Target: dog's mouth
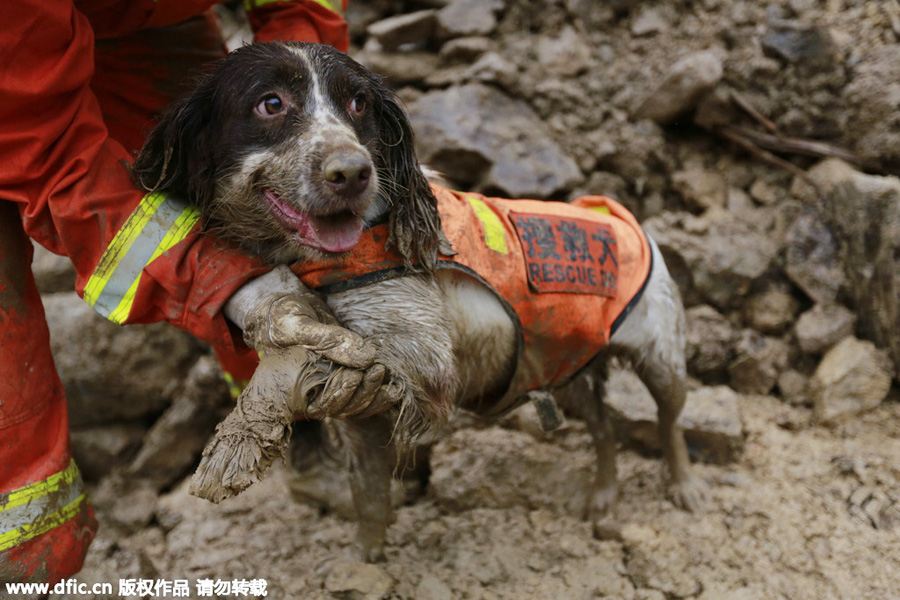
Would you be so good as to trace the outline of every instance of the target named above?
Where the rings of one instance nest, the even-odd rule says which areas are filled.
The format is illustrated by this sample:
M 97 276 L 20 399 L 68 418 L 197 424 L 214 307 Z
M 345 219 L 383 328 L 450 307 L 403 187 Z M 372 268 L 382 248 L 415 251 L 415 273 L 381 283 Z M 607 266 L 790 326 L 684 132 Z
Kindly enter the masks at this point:
M 289 203 L 281 199 L 268 188 L 263 194 L 272 214 L 281 225 L 293 232 L 295 240 L 299 244 L 317 249 L 324 252 L 337 253 L 349 251 L 359 242 L 364 226 L 364 221 L 357 211 L 345 210 L 326 215 L 313 215 L 298 209 Z

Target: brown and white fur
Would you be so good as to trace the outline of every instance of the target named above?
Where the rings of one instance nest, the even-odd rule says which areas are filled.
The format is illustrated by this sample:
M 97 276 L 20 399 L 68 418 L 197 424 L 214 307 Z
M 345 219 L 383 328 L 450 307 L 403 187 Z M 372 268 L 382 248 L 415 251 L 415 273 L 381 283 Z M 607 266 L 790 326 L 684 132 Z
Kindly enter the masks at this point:
M 338 423 L 348 444 L 353 497 L 359 517 L 358 544 L 366 560 L 382 557 L 386 528 L 391 516 L 389 490 L 396 459 L 394 440 L 407 440 L 455 407 L 464 408 L 475 399 L 501 395 L 515 368 L 516 333 L 514 324 L 494 294 L 474 279 L 456 271 L 435 269 L 435 257 L 443 245 L 436 204 L 414 154 L 412 130 L 394 96 L 377 78 L 343 54 L 321 45 L 280 43 L 248 46 L 231 54 L 167 115 L 150 136 L 134 166 L 135 180 L 148 189 L 183 195 L 199 206 L 208 229 L 273 263 L 288 263 L 351 247 L 365 222 L 389 219 L 390 241 L 410 263 L 422 265 L 418 273 L 331 295 L 326 300 L 341 323 L 376 343 L 392 374 L 408 391 L 408 400 L 395 412 Z M 655 266 L 642 297 L 604 351 L 584 370 L 599 383 L 583 390 L 570 407 L 585 420 L 595 443 L 599 464 L 595 493 L 585 513 L 596 520 L 608 511 L 616 498 L 615 442 L 602 402 L 606 364 L 611 355 L 628 357 L 659 406 L 659 438 L 668 470 L 668 494 L 679 507 L 694 510 L 702 503 L 703 483 L 692 473 L 683 436 L 676 422 L 685 400 L 684 315 L 680 297 L 656 245 L 651 243 Z

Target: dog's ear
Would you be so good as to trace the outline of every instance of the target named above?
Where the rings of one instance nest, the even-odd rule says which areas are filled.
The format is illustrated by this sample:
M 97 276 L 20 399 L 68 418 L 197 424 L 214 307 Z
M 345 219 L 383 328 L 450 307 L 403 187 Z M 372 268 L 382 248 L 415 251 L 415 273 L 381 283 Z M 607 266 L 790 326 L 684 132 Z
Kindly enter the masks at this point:
M 380 159 L 380 174 L 387 176 L 389 180 L 383 185 L 386 198 L 391 208 L 389 243 L 395 246 L 408 266 L 416 259 L 429 272 L 433 270 L 436 262 L 437 252 L 445 246 L 436 199 L 427 180 L 421 170 L 415 151 L 413 131 L 405 111 L 392 91 L 380 83 L 376 87 L 380 113 L 377 117 L 381 135 Z
M 132 178 L 138 186 L 150 192 L 159 191 L 175 194 L 197 205 L 207 202 L 212 191 L 212 173 L 202 173 L 198 166 L 211 164 L 209 158 L 212 148 L 207 135 L 211 114 L 212 91 L 210 79 L 206 77 L 193 91 L 176 102 L 164 115 L 148 136 L 131 168 Z

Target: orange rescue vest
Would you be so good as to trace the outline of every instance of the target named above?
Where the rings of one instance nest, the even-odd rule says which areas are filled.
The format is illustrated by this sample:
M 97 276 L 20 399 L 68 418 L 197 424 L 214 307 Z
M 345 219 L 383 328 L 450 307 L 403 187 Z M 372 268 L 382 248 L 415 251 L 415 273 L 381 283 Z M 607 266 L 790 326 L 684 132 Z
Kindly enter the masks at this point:
M 437 268 L 460 269 L 484 283 L 498 296 L 517 325 L 519 336 L 518 367 L 502 399 L 485 399 L 469 408 L 486 415 L 497 415 L 517 406 L 526 392 L 569 380 L 603 348 L 641 295 L 652 266 L 649 241 L 634 216 L 615 200 L 600 196 L 584 196 L 570 203 L 496 199 L 473 193 L 459 193 L 433 185 L 444 232 L 456 254 L 440 257 Z M 387 224 L 368 228 L 357 246 L 348 253 L 292 266 L 305 284 L 327 295 L 408 274 L 398 253 L 385 248 L 388 235 Z

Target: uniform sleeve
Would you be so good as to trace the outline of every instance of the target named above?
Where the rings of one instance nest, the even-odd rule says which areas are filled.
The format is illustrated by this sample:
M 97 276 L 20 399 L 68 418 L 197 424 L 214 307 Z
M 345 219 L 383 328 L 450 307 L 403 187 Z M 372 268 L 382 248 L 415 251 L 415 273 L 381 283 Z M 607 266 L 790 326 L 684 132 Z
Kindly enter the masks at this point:
M 349 48 L 349 38 L 347 24 L 344 18 L 347 0 L 245 0 L 244 4 L 256 41 L 267 42 L 276 40 L 312 42 L 328 44 L 346 53 Z
M 131 182 L 127 166 L 131 158 L 122 146 L 108 137 L 96 99 L 89 87 L 94 65 L 92 31 L 85 17 L 74 8 L 71 0 L 20 0 L 2 4 L 0 42 L 0 200 L 17 202 L 26 233 L 51 251 L 71 257 L 77 273 L 76 290 L 102 315 L 119 324 L 167 321 L 201 338 L 225 347 L 244 349 L 237 332 L 226 320 L 220 309 L 229 296 L 247 280 L 266 271 L 261 264 L 207 235 L 200 236 L 197 211 L 180 199 L 157 194 L 145 195 Z

